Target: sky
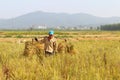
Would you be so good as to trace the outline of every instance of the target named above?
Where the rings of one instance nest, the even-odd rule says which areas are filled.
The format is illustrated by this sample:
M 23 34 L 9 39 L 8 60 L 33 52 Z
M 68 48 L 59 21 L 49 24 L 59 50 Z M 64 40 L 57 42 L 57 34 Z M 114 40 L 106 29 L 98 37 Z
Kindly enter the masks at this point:
M 120 17 L 120 0 L 0 0 L 0 19 L 5 19 L 12 18 L 25 14 L 37 11 L 51 12 L 60 13 L 67 13 L 71 14 L 78 13 L 85 13 L 90 14 L 95 16 L 104 17 Z

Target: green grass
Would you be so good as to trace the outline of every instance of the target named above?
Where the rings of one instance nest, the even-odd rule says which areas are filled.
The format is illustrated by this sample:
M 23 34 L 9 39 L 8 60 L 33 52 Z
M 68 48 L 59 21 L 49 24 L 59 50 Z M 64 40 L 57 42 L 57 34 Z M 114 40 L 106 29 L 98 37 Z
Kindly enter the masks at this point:
M 116 35 L 120 34 L 120 31 L 79 31 L 81 30 L 75 31 L 73 31 L 69 30 L 71 31 L 67 30 L 55 30 L 55 34 L 60 35 L 93 35 L 106 34 L 116 34 Z M 3 31 L 1 29 L 0 34 L 5 35 L 47 35 L 49 30 L 35 30 L 31 31 L 27 30 L 17 30 Z
M 55 30 L 55 36 L 58 38 L 100 38 L 115 37 L 120 37 L 120 31 L 74 31 L 70 30 L 72 31 L 59 30 Z M 32 38 L 37 36 L 38 37 L 42 37 L 46 35 L 48 35 L 48 30 L 38 30 L 28 31 L 30 30 L 26 31 L 28 30 L 21 31 L 23 30 L 18 30 L 4 31 L 1 30 L 0 33 L 0 38 Z
M 120 80 L 120 41 L 118 40 L 81 40 L 79 41 L 75 41 L 77 42 L 72 41 L 72 44 L 73 42 L 78 53 L 74 55 L 66 54 L 68 53 L 60 54 L 60 53 L 54 56 L 47 57 L 43 57 L 43 61 L 41 62 L 39 62 L 38 56 L 34 55 L 31 57 L 26 57 L 22 56 L 22 54 L 24 50 L 24 44 L 10 43 L 0 43 L 0 76 L 1 80 L 5 80 L 6 76 L 6 74 L 3 74 L 3 70 L 2 70 L 5 66 L 3 65 L 6 65 L 10 72 L 8 73 L 12 76 L 7 78 L 9 78 L 16 80 Z

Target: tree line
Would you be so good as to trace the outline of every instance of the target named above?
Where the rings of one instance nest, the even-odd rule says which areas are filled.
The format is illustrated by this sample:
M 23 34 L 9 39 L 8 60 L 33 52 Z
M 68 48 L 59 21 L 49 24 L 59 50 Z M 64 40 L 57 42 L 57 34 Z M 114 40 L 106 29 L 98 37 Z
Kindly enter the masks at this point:
M 114 30 L 112 31 L 116 30 L 120 30 L 120 23 L 116 24 L 112 24 L 102 25 L 100 27 L 101 30 Z

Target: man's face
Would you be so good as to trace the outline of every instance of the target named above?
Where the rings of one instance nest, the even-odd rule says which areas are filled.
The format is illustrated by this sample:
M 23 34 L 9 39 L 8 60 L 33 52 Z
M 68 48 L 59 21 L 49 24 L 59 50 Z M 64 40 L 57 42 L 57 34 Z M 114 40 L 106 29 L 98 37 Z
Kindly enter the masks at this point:
M 52 38 L 54 36 L 50 34 L 49 33 L 49 37 Z

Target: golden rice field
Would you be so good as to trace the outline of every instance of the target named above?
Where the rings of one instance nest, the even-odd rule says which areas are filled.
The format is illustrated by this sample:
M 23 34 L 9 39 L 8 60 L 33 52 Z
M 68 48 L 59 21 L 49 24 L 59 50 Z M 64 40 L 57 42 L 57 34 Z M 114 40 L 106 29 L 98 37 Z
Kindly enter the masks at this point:
M 120 80 L 120 33 L 119 31 L 115 32 L 99 31 L 67 31 L 61 32 L 63 31 L 58 31 L 56 32 L 56 36 L 59 42 L 63 40 L 65 38 L 74 45 L 75 51 L 76 49 L 76 54 L 62 53 L 57 53 L 57 54 L 53 56 L 45 57 L 43 55 L 43 60 L 41 60 L 36 56 L 38 55 L 33 55 L 29 57 L 26 57 L 21 54 L 23 54 L 25 45 L 24 42 L 18 43 L 17 40 L 23 40 L 23 39 L 27 40 L 31 40 L 32 37 L 36 36 L 40 38 L 41 36 L 46 35 L 47 35 L 47 31 L 43 31 L 40 33 L 34 31 L 31 33 L 32 32 L 22 31 L 1 31 L 0 34 L 1 38 L 0 39 L 0 80 Z

